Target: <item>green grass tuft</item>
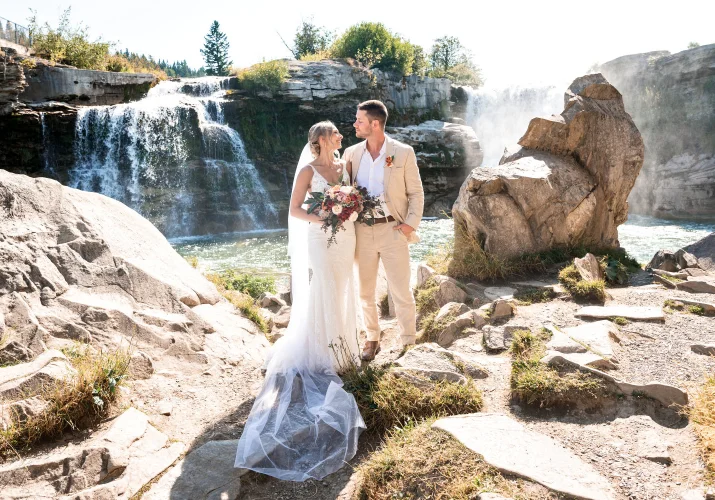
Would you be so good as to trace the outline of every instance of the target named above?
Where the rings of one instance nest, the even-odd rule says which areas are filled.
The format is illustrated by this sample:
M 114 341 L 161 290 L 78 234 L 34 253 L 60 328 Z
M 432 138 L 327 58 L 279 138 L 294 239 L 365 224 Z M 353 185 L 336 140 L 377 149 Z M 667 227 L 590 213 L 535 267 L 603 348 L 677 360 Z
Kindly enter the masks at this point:
M 580 275 L 574 264 L 571 264 L 560 271 L 558 278 L 559 280 L 576 301 L 582 301 L 604 303 L 606 298 L 605 285 L 604 280 L 597 280 L 593 281 L 587 280 L 582 280 Z
M 379 309 L 381 317 L 385 317 L 389 316 L 389 298 L 387 293 L 386 293 L 380 298 L 379 303 Z
M 624 326 L 630 323 L 629 320 L 623 317 L 610 317 L 609 320 L 615 324 L 619 326 Z
M 548 302 L 557 297 L 557 293 L 549 288 L 544 289 L 530 288 L 529 289 L 521 290 L 514 294 L 514 298 L 517 302 L 518 305 L 526 306 L 538 303 Z

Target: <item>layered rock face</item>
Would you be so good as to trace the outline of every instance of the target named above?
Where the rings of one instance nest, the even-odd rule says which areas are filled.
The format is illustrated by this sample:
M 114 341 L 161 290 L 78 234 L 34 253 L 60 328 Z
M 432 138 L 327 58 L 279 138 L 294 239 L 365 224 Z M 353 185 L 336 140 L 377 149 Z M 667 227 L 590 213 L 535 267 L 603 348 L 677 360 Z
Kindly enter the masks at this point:
M 456 228 L 456 249 L 463 237 L 478 241 L 486 252 L 503 257 L 542 251 L 556 247 L 581 246 L 594 247 L 618 247 L 617 226 L 626 220 L 628 211 L 627 198 L 643 165 L 644 148 L 640 133 L 624 108 L 621 95 L 600 73 L 577 78 L 565 93 L 565 108 L 561 115 L 532 120 L 518 147 L 508 150 L 497 167 L 474 168 L 463 184 L 453 210 Z
M 431 119 L 439 119 L 448 116 L 450 93 L 450 80 L 411 76 L 403 78 L 376 70 L 368 70 L 342 61 L 324 60 L 315 62 L 289 61 L 289 78 L 275 91 L 258 91 L 243 87 L 237 79 L 232 79 L 224 110 L 227 123 L 240 132 L 249 156 L 258 168 L 272 198 L 283 209 L 287 208 L 293 174 L 300 152 L 306 143 L 309 129 L 313 124 L 323 120 L 332 120 L 344 136 L 343 146 L 347 147 L 359 141 L 355 136 L 353 125 L 358 103 L 370 99 L 381 99 L 389 109 L 388 126 L 399 127 L 418 124 Z M 451 197 L 449 204 L 454 200 L 456 178 L 463 178 L 466 172 L 460 162 L 451 160 L 452 156 L 461 156 L 461 151 L 450 151 L 438 169 L 431 168 L 434 163 L 419 163 L 426 192 L 435 193 L 434 209 L 428 201 L 424 215 L 438 215 L 447 203 L 437 203 L 437 199 Z M 433 149 L 430 144 L 425 146 L 425 152 Z
M 147 351 L 198 361 L 206 358 L 206 336 L 217 330 L 211 323 L 217 315 L 230 314 L 236 327 L 236 334 L 251 338 L 255 330 L 248 321 L 232 313 L 214 287 L 174 251 L 159 231 L 146 220 L 120 203 L 104 196 L 63 187 L 55 181 L 12 174 L 0 170 L 0 340 L 0 363 L 28 362 L 49 348 L 63 346 L 67 341 L 78 340 L 112 348 L 130 342 Z
M 643 170 L 634 187 L 630 199 L 633 212 L 667 218 L 715 220 L 715 43 L 673 54 L 663 51 L 623 56 L 600 66 L 599 71 L 622 92 L 626 108 L 641 132 L 646 146 L 646 154 Z
M 425 183 L 425 214 L 438 216 L 451 210 L 465 176 L 474 165 L 480 165 L 483 158 L 483 152 L 475 132 L 471 127 L 463 125 L 435 120 L 431 120 L 420 124 L 403 127 L 387 127 L 387 133 L 396 140 L 406 143 L 414 148 L 421 177 Z

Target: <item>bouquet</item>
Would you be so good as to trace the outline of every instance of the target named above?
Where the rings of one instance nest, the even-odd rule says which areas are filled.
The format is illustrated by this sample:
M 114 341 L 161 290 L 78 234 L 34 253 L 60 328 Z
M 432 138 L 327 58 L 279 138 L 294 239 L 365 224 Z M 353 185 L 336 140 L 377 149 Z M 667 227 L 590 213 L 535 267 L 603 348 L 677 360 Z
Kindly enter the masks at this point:
M 379 199 L 369 195 L 366 188 L 355 185 L 348 185 L 334 184 L 325 192 L 311 192 L 305 202 L 308 206 L 308 213 L 317 213 L 323 220 L 321 228 L 326 232 L 331 231 L 328 240 L 328 247 L 335 242 L 338 231 L 345 229 L 344 225 L 345 221 L 360 222 L 373 225 L 376 212 L 379 205 Z

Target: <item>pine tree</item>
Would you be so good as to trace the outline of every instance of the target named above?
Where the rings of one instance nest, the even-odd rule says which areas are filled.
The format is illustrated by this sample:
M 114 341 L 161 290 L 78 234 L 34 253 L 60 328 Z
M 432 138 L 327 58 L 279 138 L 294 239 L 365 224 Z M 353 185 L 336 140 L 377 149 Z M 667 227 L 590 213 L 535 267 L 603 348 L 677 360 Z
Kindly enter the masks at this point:
M 229 43 L 225 34 L 220 31 L 218 21 L 214 21 L 211 26 L 209 33 L 205 37 L 204 47 L 201 51 L 206 63 L 206 71 L 207 75 L 224 76 L 228 75 L 229 66 L 233 63 L 228 58 Z

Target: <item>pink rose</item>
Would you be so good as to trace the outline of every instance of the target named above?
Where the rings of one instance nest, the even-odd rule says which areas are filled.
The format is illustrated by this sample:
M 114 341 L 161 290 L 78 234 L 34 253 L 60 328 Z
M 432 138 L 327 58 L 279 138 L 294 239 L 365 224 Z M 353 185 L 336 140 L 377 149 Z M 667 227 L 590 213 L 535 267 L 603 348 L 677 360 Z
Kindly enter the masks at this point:
M 357 220 L 358 216 L 358 213 L 356 212 L 352 212 L 349 217 L 349 221 L 353 222 Z

